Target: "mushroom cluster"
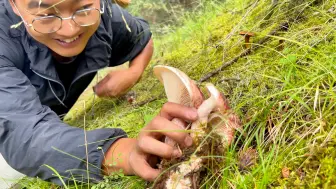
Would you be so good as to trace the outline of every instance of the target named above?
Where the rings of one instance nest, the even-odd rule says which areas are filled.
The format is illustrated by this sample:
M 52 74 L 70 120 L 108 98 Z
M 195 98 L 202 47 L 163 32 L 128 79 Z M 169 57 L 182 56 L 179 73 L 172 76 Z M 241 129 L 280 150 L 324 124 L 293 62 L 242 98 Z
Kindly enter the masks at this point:
M 159 80 L 164 85 L 165 91 L 168 101 L 184 105 L 189 107 L 193 107 L 197 108 L 198 116 L 198 120 L 192 123 L 187 123 L 175 117 L 172 121 L 183 129 L 189 131 L 194 142 L 194 146 L 188 149 L 182 151 L 183 156 L 174 160 L 162 160 L 160 167 L 166 173 L 160 177 L 159 181 L 154 184 L 154 188 L 181 189 L 198 188 L 198 183 L 201 181 L 200 174 L 205 165 L 206 156 L 212 155 L 223 156 L 224 150 L 233 141 L 235 130 L 240 129 L 241 125 L 240 121 L 237 115 L 232 112 L 227 101 L 221 93 L 216 88 L 213 84 L 209 83 L 205 86 L 208 96 L 205 100 L 205 96 L 196 84 L 183 72 L 175 68 L 167 66 L 154 66 L 154 73 Z M 165 142 L 177 149 L 181 150 L 176 142 L 166 137 Z M 211 150 L 211 146 L 215 146 L 216 150 Z

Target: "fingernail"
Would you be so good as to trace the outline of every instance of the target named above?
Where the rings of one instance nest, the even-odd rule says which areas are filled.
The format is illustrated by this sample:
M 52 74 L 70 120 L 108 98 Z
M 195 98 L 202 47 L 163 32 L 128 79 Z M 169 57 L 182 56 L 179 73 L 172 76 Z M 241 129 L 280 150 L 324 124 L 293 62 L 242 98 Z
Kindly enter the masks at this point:
M 189 136 L 188 135 L 185 139 L 185 141 L 184 141 L 186 146 L 189 147 L 192 145 L 193 141 L 191 137 Z
M 181 157 L 182 155 L 181 151 L 177 149 L 173 151 L 173 156 L 177 158 L 177 157 Z

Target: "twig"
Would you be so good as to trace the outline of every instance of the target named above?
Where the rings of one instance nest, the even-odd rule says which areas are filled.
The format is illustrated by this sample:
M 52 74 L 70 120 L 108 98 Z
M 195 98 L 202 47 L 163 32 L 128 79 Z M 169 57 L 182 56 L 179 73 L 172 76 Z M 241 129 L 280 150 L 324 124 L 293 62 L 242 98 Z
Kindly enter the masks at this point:
M 159 96 L 150 98 L 138 103 L 137 103 L 132 106 L 139 107 L 137 106 L 142 106 L 149 103 L 162 98 L 164 97 L 164 95 L 162 92 Z
M 242 80 L 238 78 L 224 78 L 220 80 L 219 83 L 231 81 L 237 81 L 238 82 Z
M 88 152 L 88 148 L 87 137 L 85 119 L 86 121 L 86 112 L 85 101 L 84 104 L 84 111 L 85 109 L 84 114 L 84 130 L 83 128 L 84 134 L 85 145 L 86 157 L 86 165 L 87 171 L 86 169 L 87 174 L 88 184 L 88 186 L 90 182 L 89 177 L 89 165 Z

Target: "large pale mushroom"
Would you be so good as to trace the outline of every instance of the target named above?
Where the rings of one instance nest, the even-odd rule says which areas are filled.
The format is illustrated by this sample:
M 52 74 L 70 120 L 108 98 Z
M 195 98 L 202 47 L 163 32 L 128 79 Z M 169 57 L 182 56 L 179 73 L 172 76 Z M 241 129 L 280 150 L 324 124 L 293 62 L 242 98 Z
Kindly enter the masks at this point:
M 238 117 L 232 113 L 226 100 L 222 94 L 218 91 L 214 85 L 210 84 L 206 84 L 206 89 L 210 97 L 205 100 L 201 91 L 193 81 L 183 72 L 175 68 L 167 66 L 154 66 L 154 73 L 164 86 L 168 101 L 181 104 L 186 106 L 198 108 L 197 109 L 199 119 L 191 124 L 191 136 L 196 144 L 196 145 L 200 145 L 200 141 L 205 139 L 206 135 L 212 133 L 222 140 L 217 144 L 223 148 L 228 146 L 233 140 L 235 129 L 240 128 L 240 123 Z M 156 184 L 156 188 L 179 189 L 197 188 L 196 184 L 199 180 L 199 173 L 203 165 L 203 159 L 197 155 L 200 154 L 207 154 L 210 149 L 202 148 L 198 148 L 198 151 L 194 153 L 189 157 L 183 157 L 182 159 L 182 163 L 168 172 L 158 184 Z M 181 129 L 186 129 L 184 121 L 174 118 L 173 122 L 181 127 Z M 165 142 L 173 146 L 177 144 L 170 139 L 166 139 Z M 183 160 L 188 159 L 188 161 L 183 161 Z
M 154 73 L 164 86 L 166 95 L 169 102 L 185 105 L 185 106 L 198 108 L 203 101 L 203 96 L 201 92 L 195 83 L 195 82 L 190 79 L 186 74 L 175 68 L 166 66 L 156 66 L 154 69 Z M 186 129 L 185 122 L 177 118 L 175 118 L 171 121 L 182 128 L 180 129 Z M 165 142 L 172 146 L 176 146 L 176 142 L 166 137 Z

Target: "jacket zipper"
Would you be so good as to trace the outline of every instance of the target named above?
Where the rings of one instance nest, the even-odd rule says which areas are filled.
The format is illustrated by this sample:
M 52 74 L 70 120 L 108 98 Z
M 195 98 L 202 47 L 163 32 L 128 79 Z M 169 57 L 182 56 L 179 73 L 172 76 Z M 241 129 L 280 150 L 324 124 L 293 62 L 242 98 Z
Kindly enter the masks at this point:
M 64 99 L 63 101 L 59 99 L 55 92 L 54 91 L 51 85 L 50 80 L 48 80 L 49 85 L 52 92 L 57 99 L 64 107 L 69 108 L 63 103 Z
M 76 77 L 71 83 L 69 87 L 69 93 L 70 91 L 70 90 L 73 84 L 78 80 L 86 75 L 90 74 L 91 73 L 97 72 L 102 69 L 106 68 L 109 66 L 105 66 L 105 67 L 94 70 L 89 71 L 82 74 Z
M 38 73 L 30 68 L 35 74 L 47 80 L 48 80 L 49 86 L 50 87 L 52 92 L 56 98 L 61 104 L 62 105 L 67 108 L 69 108 L 64 104 L 63 100 L 64 101 L 69 93 L 67 95 L 66 90 L 62 83 L 58 82 L 58 81 L 44 76 Z M 60 85 L 61 85 L 64 92 L 64 96 L 62 100 L 58 98 L 58 97 L 55 93 L 51 86 L 50 81 L 52 81 L 59 84 Z M 71 83 L 69 87 L 69 92 L 71 88 L 74 83 L 81 78 L 86 75 L 91 73 L 98 72 L 98 71 L 107 67 L 109 66 L 105 66 L 105 67 L 94 70 L 89 71 L 82 74 L 76 77 Z
M 51 88 L 52 92 L 56 98 L 61 104 L 67 108 L 67 106 L 62 102 L 64 101 L 67 94 L 65 88 L 62 83 L 58 82 L 58 81 L 44 76 L 38 73 L 32 69 L 30 67 L 30 71 L 31 69 L 33 73 L 34 72 L 37 75 L 47 80 L 48 80 L 49 86 Z M 60 85 L 61 85 L 64 92 L 64 96 L 62 100 L 61 101 L 55 93 L 51 86 L 50 81 L 52 81 L 59 84 Z

